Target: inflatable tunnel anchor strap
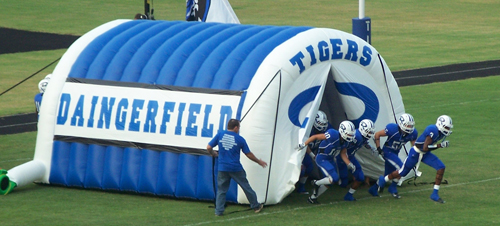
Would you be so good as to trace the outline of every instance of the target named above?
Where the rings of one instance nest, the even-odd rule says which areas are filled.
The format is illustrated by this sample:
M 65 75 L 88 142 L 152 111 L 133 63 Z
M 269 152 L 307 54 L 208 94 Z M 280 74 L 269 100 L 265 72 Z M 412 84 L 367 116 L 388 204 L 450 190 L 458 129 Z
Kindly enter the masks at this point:
M 6 195 L 12 191 L 18 185 L 14 182 L 9 180 L 9 178 L 6 174 L 7 171 L 3 170 L 1 170 L 0 179 L 0 195 Z

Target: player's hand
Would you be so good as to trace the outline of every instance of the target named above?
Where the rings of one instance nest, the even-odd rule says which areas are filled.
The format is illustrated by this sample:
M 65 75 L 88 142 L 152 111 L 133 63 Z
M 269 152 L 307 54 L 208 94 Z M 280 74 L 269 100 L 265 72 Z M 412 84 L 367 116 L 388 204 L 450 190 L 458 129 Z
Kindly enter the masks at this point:
M 441 148 L 445 148 L 449 147 L 449 141 L 445 140 L 447 141 L 443 141 L 440 145 L 441 145 Z
M 297 148 L 298 151 L 299 149 L 299 151 L 306 147 L 307 146 L 303 143 L 300 143 Z
M 356 170 L 356 166 L 351 162 L 347 165 L 350 170 L 354 173 Z
M 377 147 L 378 154 L 382 156 L 383 156 L 383 150 L 379 147 Z

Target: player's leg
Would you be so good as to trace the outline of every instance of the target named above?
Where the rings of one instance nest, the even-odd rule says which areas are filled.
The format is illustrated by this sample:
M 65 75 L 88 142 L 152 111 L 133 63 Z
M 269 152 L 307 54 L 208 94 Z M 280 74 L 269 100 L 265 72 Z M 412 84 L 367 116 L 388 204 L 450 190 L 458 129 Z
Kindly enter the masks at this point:
M 309 155 L 306 154 L 304 157 L 301 168 L 301 174 L 297 183 L 296 188 L 296 192 L 300 193 L 301 194 L 308 194 L 308 193 L 305 188 L 305 183 L 306 183 L 309 176 L 314 168 L 313 164 L 314 164 L 313 160 L 312 159 Z
M 348 168 L 344 161 L 341 158 L 339 154 L 336 158 L 338 172 L 339 178 L 339 186 L 344 188 L 347 187 L 348 183 Z
M 353 195 L 359 187 L 360 185 L 365 179 L 364 173 L 363 173 L 361 165 L 359 163 L 356 158 L 353 157 L 348 159 L 355 165 L 356 169 L 352 174 L 353 178 L 354 179 L 350 189 L 344 197 L 344 200 L 349 201 L 353 201 L 357 200 L 353 197 Z
M 383 156 L 386 158 L 386 165 L 390 166 L 385 168 L 392 170 L 388 172 L 391 172 L 386 174 L 388 175 L 393 172 L 399 170 L 403 164 L 403 163 L 399 157 L 399 156 L 394 153 L 390 152 L 392 153 Z M 395 198 L 400 198 L 400 197 L 397 190 L 397 185 L 399 181 L 399 178 L 394 178 L 391 183 L 388 189 L 389 193 Z
M 337 175 L 336 169 L 333 163 L 333 158 L 331 157 L 317 156 L 316 161 L 318 167 L 324 176 L 322 179 L 318 180 L 313 180 L 312 183 L 314 187 L 313 194 L 308 198 L 308 202 L 314 204 L 318 203 L 317 198 L 322 194 L 328 189 L 328 185 L 338 182 L 339 178 L 338 173 Z
M 445 170 L 445 166 L 443 162 L 435 155 L 433 153 L 429 152 L 429 153 L 425 154 L 423 158 L 422 157 L 422 162 L 432 167 L 437 170 L 436 175 L 435 182 L 433 192 L 430 197 L 432 200 L 441 203 L 445 203 L 445 201 L 441 199 L 438 193 L 440 188 L 440 185 L 442 181 Z

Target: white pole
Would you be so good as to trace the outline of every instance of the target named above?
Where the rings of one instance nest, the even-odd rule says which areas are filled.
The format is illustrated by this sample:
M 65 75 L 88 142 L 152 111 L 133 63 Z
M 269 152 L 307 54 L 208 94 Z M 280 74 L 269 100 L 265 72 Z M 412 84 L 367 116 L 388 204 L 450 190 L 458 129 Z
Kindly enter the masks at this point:
M 359 0 L 359 19 L 363 19 L 365 16 L 365 0 Z

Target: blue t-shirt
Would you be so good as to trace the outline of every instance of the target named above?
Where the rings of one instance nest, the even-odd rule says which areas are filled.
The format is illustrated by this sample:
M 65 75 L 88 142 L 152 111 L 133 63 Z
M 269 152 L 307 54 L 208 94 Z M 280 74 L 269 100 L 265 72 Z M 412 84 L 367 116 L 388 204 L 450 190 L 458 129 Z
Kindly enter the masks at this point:
M 330 129 L 325 132 L 326 140 L 322 140 L 319 147 L 318 151 L 318 155 L 327 155 L 332 157 L 338 154 L 343 149 L 348 147 L 346 146 L 350 143 L 340 139 L 340 135 L 338 131 L 334 129 Z
M 383 147 L 384 151 L 390 151 L 396 154 L 398 154 L 400 150 L 408 141 L 412 141 L 417 139 L 418 133 L 416 129 L 410 134 L 402 133 L 400 133 L 398 125 L 395 123 L 391 123 L 386 126 L 385 131 L 386 134 L 388 138 L 387 139 Z
M 435 144 L 442 139 L 446 138 L 445 137 L 445 135 L 440 132 L 435 124 L 430 124 L 432 125 L 427 126 L 423 133 L 419 136 L 415 143 L 415 147 L 416 146 L 420 149 L 422 149 L 427 136 L 430 136 L 432 139 L 432 143 L 428 145 L 430 145 Z
M 219 146 L 218 155 L 218 171 L 235 172 L 244 170 L 240 162 L 240 150 L 245 154 L 249 153 L 250 151 L 245 139 L 238 134 L 234 132 L 230 131 L 222 131 L 217 134 L 209 143 L 210 146 L 213 147 Z

